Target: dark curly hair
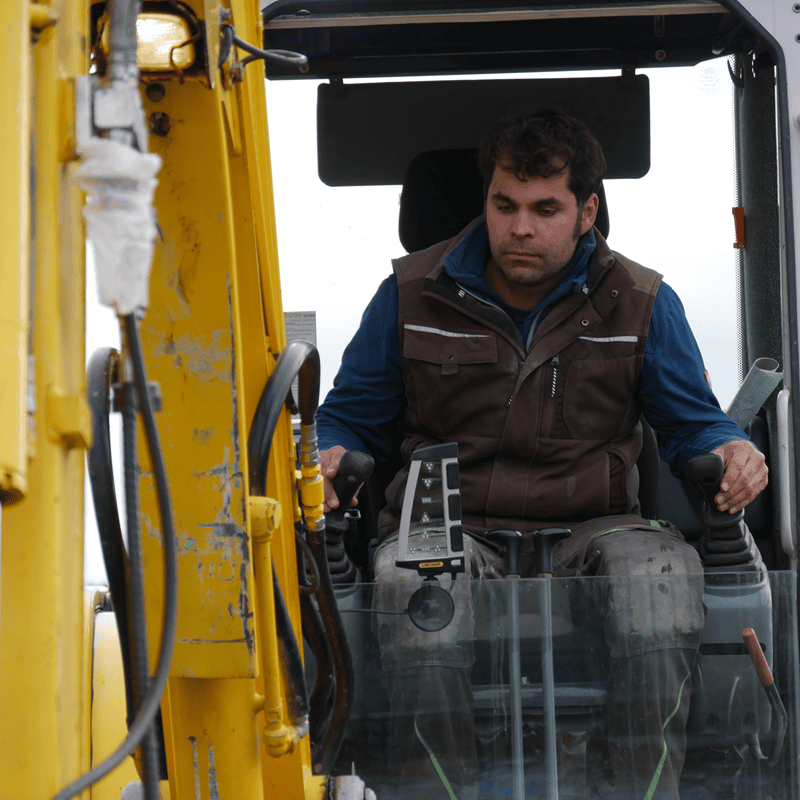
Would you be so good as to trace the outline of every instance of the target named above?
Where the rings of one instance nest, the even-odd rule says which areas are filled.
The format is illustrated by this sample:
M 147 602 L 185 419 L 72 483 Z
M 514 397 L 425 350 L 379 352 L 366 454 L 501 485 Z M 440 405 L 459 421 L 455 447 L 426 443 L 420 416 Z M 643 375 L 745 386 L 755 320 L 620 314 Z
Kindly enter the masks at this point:
M 484 180 L 484 195 L 487 195 L 496 164 L 500 162 L 510 165 L 515 177 L 522 181 L 532 177 L 551 177 L 569 168 L 568 188 L 576 197 L 579 209 L 598 189 L 606 171 L 606 162 L 599 143 L 583 122 L 556 108 L 543 108 L 532 114 L 507 117 L 499 121 L 484 134 L 479 149 L 479 161 Z

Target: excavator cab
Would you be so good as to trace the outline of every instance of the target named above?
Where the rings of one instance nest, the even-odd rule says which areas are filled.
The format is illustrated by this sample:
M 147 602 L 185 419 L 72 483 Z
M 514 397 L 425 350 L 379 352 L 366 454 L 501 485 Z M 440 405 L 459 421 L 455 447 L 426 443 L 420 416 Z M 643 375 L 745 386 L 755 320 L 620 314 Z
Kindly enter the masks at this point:
M 365 306 L 396 257 L 451 236 L 484 208 L 474 149 L 484 129 L 505 114 L 551 104 L 583 119 L 602 142 L 609 166 L 598 225 L 613 247 L 661 273 L 681 297 L 721 405 L 742 424 L 768 459 L 770 486 L 743 514 L 722 520 L 706 507 L 719 477 L 719 462 L 705 458 L 680 477 L 661 461 L 653 432 L 643 428 L 639 500 L 645 518 L 672 522 L 702 558 L 706 625 L 693 669 L 680 797 L 800 799 L 797 452 L 800 433 L 800 313 L 797 251 L 800 189 L 800 4 L 782 0 L 401 0 L 67 0 L 5 4 L 4 29 L 3 257 L 0 267 L 0 797 L 112 800 L 346 799 L 614 796 L 609 749 L 609 646 L 599 622 L 596 579 L 553 575 L 545 555 L 564 530 L 543 531 L 537 568 L 521 569 L 516 531 L 496 531 L 507 577 L 466 584 L 459 572 L 457 454 L 420 454 L 420 494 L 445 477 L 447 558 L 407 556 L 415 599 L 402 601 L 374 582 L 376 520 L 397 465 L 399 427 L 388 423 L 371 465 L 355 455 L 341 489 L 344 501 L 363 483 L 355 510 L 325 518 L 315 416 Z M 474 663 L 458 709 L 478 761 L 467 781 L 442 766 L 443 741 L 394 701 L 380 643 L 387 629 L 403 623 L 424 643 L 455 629 L 466 602 L 476 609 L 474 629 L 462 642 Z M 88 453 L 88 480 L 105 561 L 104 586 L 83 588 L 84 476 Z M 86 337 L 87 235 L 101 301 L 120 338 Z M 655 578 L 630 577 L 616 587 L 631 609 L 644 611 L 638 598 L 681 592 L 680 578 L 667 572 Z M 123 457 L 114 455 L 108 418 L 121 411 Z M 420 679 L 414 689 L 432 708 L 442 699 L 435 683 Z M 414 743 L 414 759 L 401 762 L 400 735 Z M 644 796 L 658 798 L 658 772 Z
M 484 128 L 502 116 L 553 104 L 583 119 L 600 140 L 609 163 L 597 225 L 611 245 L 660 270 L 682 296 L 720 402 L 739 421 L 768 459 L 771 485 L 745 513 L 738 533 L 715 529 L 703 496 L 706 464 L 695 480 L 675 475 L 660 458 L 654 434 L 646 424 L 639 461 L 640 501 L 645 518 L 670 520 L 700 552 L 705 566 L 706 627 L 694 669 L 681 793 L 699 797 L 793 797 L 793 755 L 797 750 L 796 566 L 790 405 L 792 372 L 793 275 L 786 269 L 793 227 L 785 189 L 796 131 L 781 113 L 782 49 L 750 11 L 736 3 L 513 5 L 488 10 L 464 3 L 406 4 L 403 9 L 376 5 L 275 2 L 265 7 L 265 36 L 274 44 L 313 52 L 308 74 L 268 73 L 268 109 L 288 106 L 291 84 L 316 79 L 316 93 L 294 112 L 309 125 L 316 106 L 317 176 L 304 172 L 334 204 L 354 200 L 341 246 L 357 281 L 347 284 L 342 309 L 363 308 L 377 284 L 389 273 L 388 257 L 423 249 L 454 235 L 484 210 L 475 146 Z M 592 578 L 529 578 L 518 581 L 485 581 L 473 588 L 475 664 L 467 713 L 474 713 L 480 765 L 479 796 L 599 797 L 608 790 L 606 646 L 594 606 Z M 416 785 L 401 772 L 396 730 L 414 723 L 393 721 L 378 644 L 386 619 L 377 608 L 413 616 L 412 606 L 393 608 L 387 587 L 370 584 L 376 522 L 386 485 L 398 467 L 399 434 L 393 430 L 393 447 L 377 454 L 376 474 L 365 485 L 338 554 L 338 598 L 356 668 L 354 709 L 336 767 L 344 773 L 351 766 L 380 796 L 398 797 Z M 318 307 L 319 341 L 345 340 L 359 320 L 331 319 Z M 776 680 L 765 690 L 742 632 L 750 628 Z M 304 257 L 289 234 L 281 254 L 289 286 L 293 260 Z M 454 791 L 442 773 L 431 787 L 420 776 L 419 797 Z M 435 760 L 437 743 L 419 739 L 420 762 Z M 400 201 L 397 236 L 383 219 Z M 667 574 L 658 585 L 666 595 L 679 585 Z M 271 134 L 276 147 L 283 136 L 277 114 Z M 309 680 L 315 680 L 315 656 L 308 649 Z M 637 597 L 640 578 L 630 578 L 629 597 Z M 331 293 L 338 278 L 320 278 Z M 275 169 L 277 197 L 281 197 L 280 169 Z M 380 214 L 369 214 L 371 196 Z

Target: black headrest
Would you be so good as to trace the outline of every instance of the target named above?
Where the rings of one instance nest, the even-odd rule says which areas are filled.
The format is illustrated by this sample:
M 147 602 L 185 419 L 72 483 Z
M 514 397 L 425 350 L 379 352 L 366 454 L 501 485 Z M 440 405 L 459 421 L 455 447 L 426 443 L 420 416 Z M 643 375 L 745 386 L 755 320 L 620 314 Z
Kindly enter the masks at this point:
M 454 236 L 484 211 L 483 180 L 477 161 L 477 151 L 473 149 L 428 151 L 416 156 L 408 167 L 400 198 L 399 239 L 408 253 L 421 250 Z M 598 193 L 600 203 L 595 225 L 604 237 L 608 237 L 609 221 L 604 189 L 602 184 Z

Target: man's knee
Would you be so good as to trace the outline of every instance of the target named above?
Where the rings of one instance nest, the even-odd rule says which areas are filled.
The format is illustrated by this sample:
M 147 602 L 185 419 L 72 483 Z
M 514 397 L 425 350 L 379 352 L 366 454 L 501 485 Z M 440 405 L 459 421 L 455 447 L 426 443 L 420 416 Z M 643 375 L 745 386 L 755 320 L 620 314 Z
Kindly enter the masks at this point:
M 629 656 L 673 647 L 691 649 L 698 648 L 705 617 L 703 598 L 704 582 L 702 563 L 694 549 L 679 538 L 658 532 L 632 531 L 609 535 L 599 546 L 602 552 L 604 582 L 602 604 L 606 614 L 606 637 L 613 656 Z

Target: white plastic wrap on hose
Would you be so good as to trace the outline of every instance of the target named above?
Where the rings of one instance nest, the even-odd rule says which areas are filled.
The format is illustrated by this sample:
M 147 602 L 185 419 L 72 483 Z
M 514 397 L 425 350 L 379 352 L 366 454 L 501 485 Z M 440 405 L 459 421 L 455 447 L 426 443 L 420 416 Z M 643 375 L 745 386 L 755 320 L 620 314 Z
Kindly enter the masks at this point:
M 129 314 L 139 307 L 147 308 L 149 296 L 149 276 L 156 230 L 152 200 L 157 181 L 155 177 L 161 165 L 160 157 L 151 153 L 142 153 L 127 145 L 108 139 L 93 138 L 80 148 L 84 161 L 75 173 L 75 180 L 88 195 L 83 213 L 88 225 L 88 236 L 94 254 L 99 302 L 113 308 L 121 315 Z

